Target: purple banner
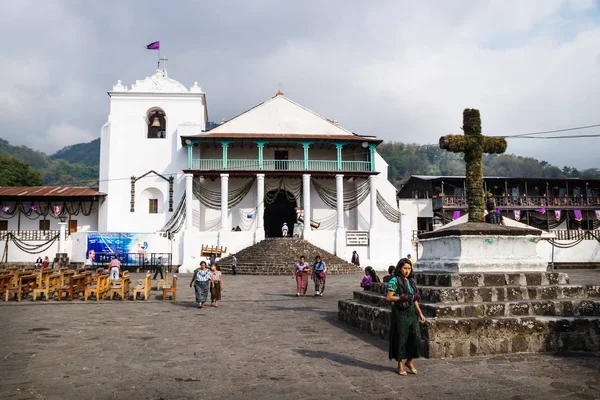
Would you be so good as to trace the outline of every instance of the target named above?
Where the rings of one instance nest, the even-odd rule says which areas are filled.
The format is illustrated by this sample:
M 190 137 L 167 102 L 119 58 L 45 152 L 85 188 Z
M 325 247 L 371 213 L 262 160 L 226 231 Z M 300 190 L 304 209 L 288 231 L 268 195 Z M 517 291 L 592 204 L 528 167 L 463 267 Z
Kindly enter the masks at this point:
M 146 47 L 146 49 L 153 50 L 159 50 L 160 48 L 160 42 L 158 41 L 150 43 Z
M 59 216 L 62 212 L 63 208 L 63 206 L 55 206 L 54 205 L 53 210 L 55 216 Z
M 582 221 L 583 217 L 582 216 L 582 211 L 580 210 L 574 210 L 574 214 L 576 222 L 577 221 Z
M 453 220 L 459 219 L 461 216 L 461 211 L 457 210 L 453 212 Z
M 561 219 L 561 210 L 554 210 L 555 219 L 557 220 L 557 221 Z
M 600 210 L 595 210 L 595 214 L 598 221 L 599 220 L 600 222 Z
M 541 213 L 541 214 L 545 214 L 546 210 L 545 208 L 538 208 L 540 209 L 536 209 L 535 211 Z
M 10 206 L 3 206 L 2 208 L 2 212 L 7 213 L 9 212 L 10 208 Z
M 494 211 L 501 214 L 502 213 L 502 209 L 499 207 Z
M 521 215 L 521 210 L 513 210 L 515 219 L 516 221 L 520 221 Z
M 30 208 L 30 210 L 37 210 L 37 206 L 35 205 L 31 205 Z

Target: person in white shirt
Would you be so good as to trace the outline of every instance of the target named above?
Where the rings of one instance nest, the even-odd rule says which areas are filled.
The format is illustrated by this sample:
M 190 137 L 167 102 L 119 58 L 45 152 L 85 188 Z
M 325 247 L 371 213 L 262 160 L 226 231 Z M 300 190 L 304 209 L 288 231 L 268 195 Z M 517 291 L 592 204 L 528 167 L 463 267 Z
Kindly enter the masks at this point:
M 288 228 L 287 223 L 284 222 L 282 228 L 282 235 L 283 237 L 287 237 L 288 235 Z

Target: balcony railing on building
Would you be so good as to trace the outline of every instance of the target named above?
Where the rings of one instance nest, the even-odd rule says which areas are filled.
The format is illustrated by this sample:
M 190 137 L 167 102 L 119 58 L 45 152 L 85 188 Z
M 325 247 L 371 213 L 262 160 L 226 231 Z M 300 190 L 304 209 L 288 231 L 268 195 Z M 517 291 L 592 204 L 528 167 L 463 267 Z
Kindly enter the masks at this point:
M 263 160 L 261 166 L 259 160 L 251 159 L 229 159 L 225 160 L 219 159 L 192 159 L 192 169 L 199 170 L 261 170 L 272 171 L 277 170 L 300 171 L 308 170 L 311 171 L 343 171 L 366 172 L 371 171 L 371 163 L 368 161 L 346 161 L 326 160 Z
M 493 201 L 496 207 L 507 208 L 526 208 L 561 207 L 589 207 L 600 206 L 600 197 L 580 196 L 567 196 L 557 197 L 535 196 L 522 196 L 518 197 L 506 196 L 493 196 L 484 198 L 486 202 Z M 432 200 L 434 209 L 451 208 L 467 208 L 467 201 L 466 196 L 441 196 Z
M 11 233 L 18 239 L 22 241 L 47 241 L 52 239 L 59 234 L 59 230 L 8 230 L 4 231 L 0 231 L 0 241 L 6 240 L 9 233 Z M 70 233 L 66 232 L 67 236 Z

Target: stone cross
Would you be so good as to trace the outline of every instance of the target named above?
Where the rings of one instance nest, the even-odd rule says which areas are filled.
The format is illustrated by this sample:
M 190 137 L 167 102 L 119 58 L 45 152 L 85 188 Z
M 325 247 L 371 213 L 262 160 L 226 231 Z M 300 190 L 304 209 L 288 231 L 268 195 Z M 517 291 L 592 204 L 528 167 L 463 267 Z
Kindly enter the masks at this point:
M 507 147 L 507 143 L 505 139 L 501 137 L 486 137 L 481 134 L 481 121 L 479 109 L 465 109 L 463 113 L 463 127 L 464 135 L 449 135 L 441 137 L 439 143 L 441 148 L 456 153 L 464 153 L 464 158 L 466 165 L 466 195 L 468 207 L 469 222 L 484 222 L 484 199 L 482 157 L 483 153 L 493 154 L 497 154 L 505 152 Z

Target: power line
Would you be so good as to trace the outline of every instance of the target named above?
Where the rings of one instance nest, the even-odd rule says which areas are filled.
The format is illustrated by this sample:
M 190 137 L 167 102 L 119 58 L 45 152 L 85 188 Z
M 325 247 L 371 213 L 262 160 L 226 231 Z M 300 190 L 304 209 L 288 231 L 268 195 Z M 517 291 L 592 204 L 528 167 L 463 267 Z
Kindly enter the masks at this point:
M 562 139 L 581 138 L 585 138 L 600 137 L 600 134 L 592 134 L 588 135 L 583 135 L 561 136 L 552 136 L 544 137 L 522 136 L 520 135 L 516 136 L 508 136 L 504 138 L 509 139 Z
M 594 125 L 589 125 L 585 126 L 569 128 L 555 130 L 526 133 L 516 135 L 508 136 L 505 137 L 515 137 L 526 136 L 542 134 L 555 133 L 570 131 L 578 130 L 587 129 L 595 127 L 600 127 L 600 124 L 592 124 Z

